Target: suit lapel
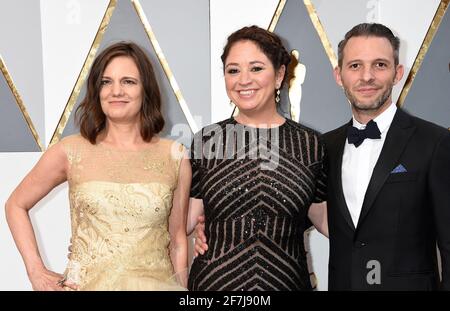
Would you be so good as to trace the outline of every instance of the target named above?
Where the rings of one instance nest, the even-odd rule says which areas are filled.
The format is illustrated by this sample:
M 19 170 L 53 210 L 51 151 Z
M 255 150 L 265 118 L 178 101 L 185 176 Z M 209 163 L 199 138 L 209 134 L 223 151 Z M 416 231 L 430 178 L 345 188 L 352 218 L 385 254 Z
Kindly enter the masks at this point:
M 368 186 L 363 203 L 362 208 L 357 227 L 363 222 L 374 202 L 379 192 L 393 169 L 398 163 L 400 157 L 403 151 L 415 129 L 408 114 L 407 114 L 400 109 L 398 109 L 390 127 L 388 131 L 387 136 L 380 155 L 374 168 L 371 179 Z
M 347 130 L 348 126 L 351 126 L 352 122 L 351 120 L 346 126 L 344 126 L 337 130 L 335 139 L 333 139 L 331 146 L 330 154 L 334 154 L 335 156 L 331 158 L 332 160 L 330 164 L 333 167 L 337 168 L 336 172 L 333 176 L 329 176 L 331 184 L 336 185 L 336 189 L 337 193 L 335 195 L 337 199 L 337 203 L 338 207 L 349 226 L 355 231 L 355 227 L 345 200 L 342 183 L 342 162 L 344 149 L 347 137 Z

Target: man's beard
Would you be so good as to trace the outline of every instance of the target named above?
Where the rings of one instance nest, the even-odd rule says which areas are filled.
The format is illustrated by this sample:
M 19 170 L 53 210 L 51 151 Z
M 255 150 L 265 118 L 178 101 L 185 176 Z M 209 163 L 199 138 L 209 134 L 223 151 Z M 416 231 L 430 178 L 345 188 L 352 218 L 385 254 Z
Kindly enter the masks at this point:
M 355 97 L 351 94 L 345 86 L 344 87 L 344 91 L 346 96 L 354 109 L 358 111 L 375 111 L 379 109 L 384 105 L 389 98 L 391 96 L 393 87 L 393 83 L 391 83 L 387 88 L 385 92 L 382 93 L 380 97 L 375 100 L 374 102 L 367 104 L 363 104 L 357 101 Z

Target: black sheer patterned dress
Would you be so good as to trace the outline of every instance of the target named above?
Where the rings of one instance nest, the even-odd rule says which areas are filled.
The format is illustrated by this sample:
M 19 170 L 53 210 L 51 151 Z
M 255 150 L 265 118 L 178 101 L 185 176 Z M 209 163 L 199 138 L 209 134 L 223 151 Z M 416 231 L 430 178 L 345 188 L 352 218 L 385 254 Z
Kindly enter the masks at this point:
M 254 128 L 237 123 L 233 117 L 217 124 L 206 127 L 195 135 L 191 148 L 191 158 L 193 173 L 191 196 L 203 200 L 205 216 L 205 232 L 209 248 L 204 254 L 195 258 L 190 271 L 188 289 L 193 290 L 293 290 L 312 290 L 304 245 L 304 232 L 311 224 L 307 217 L 308 209 L 311 203 L 325 200 L 326 176 L 323 165 L 324 157 L 324 148 L 317 132 L 288 119 L 280 126 L 270 129 Z

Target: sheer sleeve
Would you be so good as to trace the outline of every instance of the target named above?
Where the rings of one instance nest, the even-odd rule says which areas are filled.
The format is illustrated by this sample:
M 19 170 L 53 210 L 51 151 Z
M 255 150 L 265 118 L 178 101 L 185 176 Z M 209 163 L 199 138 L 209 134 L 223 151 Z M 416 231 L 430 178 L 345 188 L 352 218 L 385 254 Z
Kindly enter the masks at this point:
M 316 175 L 316 190 L 314 199 L 314 203 L 320 203 L 326 201 L 327 187 L 327 181 L 326 158 L 326 153 L 325 148 L 323 142 L 319 137 L 317 146 L 318 164 L 318 169 Z
M 201 131 L 194 135 L 194 138 L 191 144 L 190 153 L 190 161 L 192 169 L 192 180 L 190 193 L 190 197 L 200 199 L 202 199 L 201 189 L 202 171 L 203 171 L 202 166 L 202 160 L 203 156 L 202 151 L 203 140 L 202 133 Z
M 187 157 L 186 155 L 187 151 L 186 147 L 182 144 L 174 141 L 171 148 L 171 156 L 174 162 L 175 170 L 176 181 L 178 181 L 179 177 L 180 177 L 181 163 L 183 159 Z

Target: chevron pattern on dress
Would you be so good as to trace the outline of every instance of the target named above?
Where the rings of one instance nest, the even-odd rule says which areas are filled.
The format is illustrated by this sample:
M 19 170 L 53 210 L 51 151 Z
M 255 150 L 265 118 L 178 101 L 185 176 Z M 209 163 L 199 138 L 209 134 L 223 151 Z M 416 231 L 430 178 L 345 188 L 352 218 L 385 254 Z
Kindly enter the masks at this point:
M 322 200 L 325 193 L 325 176 L 322 165 L 323 148 L 317 133 L 290 120 L 277 128 L 274 132 L 253 128 L 245 129 L 243 133 L 230 127 L 238 125 L 233 118 L 217 124 L 214 135 L 199 133 L 191 150 L 193 173 L 191 196 L 203 199 L 206 220 L 205 233 L 207 237 L 209 248 L 205 255 L 196 258 L 192 266 L 189 279 L 189 289 L 194 290 L 311 290 L 303 240 L 304 232 L 308 225 L 307 210 L 311 203 Z

